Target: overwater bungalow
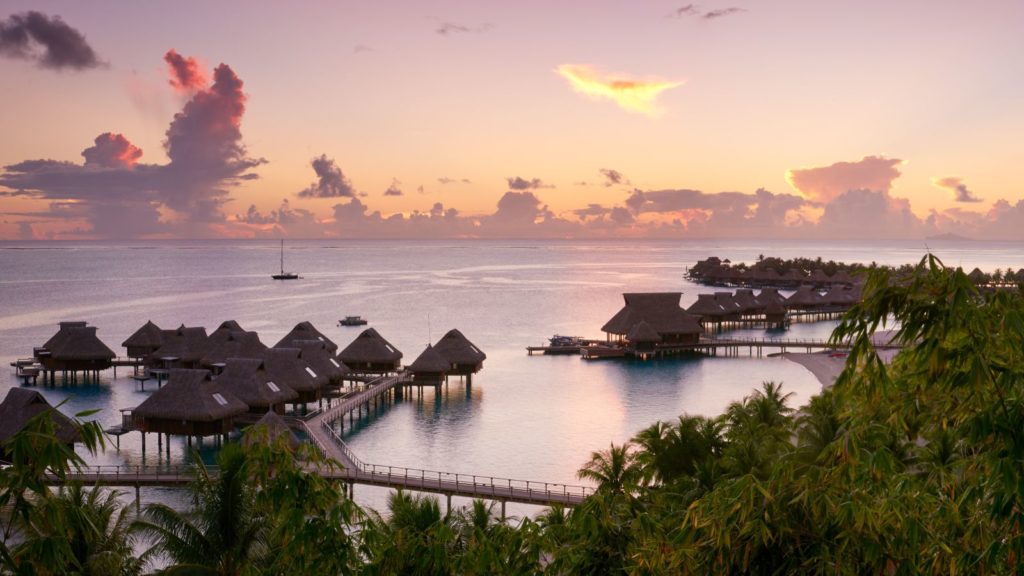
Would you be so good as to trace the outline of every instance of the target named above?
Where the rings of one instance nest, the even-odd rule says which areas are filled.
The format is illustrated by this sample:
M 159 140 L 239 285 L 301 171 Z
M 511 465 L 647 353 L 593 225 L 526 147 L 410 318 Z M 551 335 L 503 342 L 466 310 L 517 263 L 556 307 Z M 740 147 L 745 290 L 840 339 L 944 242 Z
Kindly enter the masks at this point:
M 98 376 L 98 372 L 111 367 L 116 354 L 98 338 L 96 326 L 87 326 L 85 322 L 60 322 L 58 332 L 41 347 L 34 349 L 35 356 L 42 365 L 44 370 L 49 372 L 51 380 L 56 372 L 71 373 L 73 380 L 79 371 Z
M 699 294 L 697 299 L 687 310 L 688 313 L 695 316 L 699 319 L 699 323 L 705 327 L 723 322 L 730 313 L 720 303 L 716 301 L 714 294 Z
M 249 408 L 249 413 L 260 414 L 268 412 L 284 413 L 284 405 L 297 399 L 300 394 L 283 382 L 275 382 L 265 368 L 264 360 L 248 358 L 228 358 L 223 371 L 214 381 L 222 388 L 244 402 Z
M 296 391 L 299 396 L 290 402 L 296 404 L 305 404 L 318 401 L 322 398 L 324 390 L 328 383 L 326 375 L 318 372 L 301 358 L 301 348 L 271 348 L 266 351 L 264 358 L 264 367 L 270 379 L 276 383 L 283 384 Z
M 810 273 L 809 281 L 818 287 L 824 287 L 830 285 L 833 279 L 820 268 L 816 268 Z
M 163 344 L 149 356 L 147 362 L 148 366 L 168 369 L 175 368 L 194 369 L 200 367 L 202 359 L 207 350 L 207 335 L 205 327 L 187 327 L 183 325 L 176 329 L 163 331 Z
M 331 354 L 335 354 L 339 346 L 319 331 L 309 321 L 304 321 L 299 323 L 274 346 L 275 348 L 290 347 L 295 348 L 295 341 L 317 340 L 324 343 Z
M 823 305 L 831 309 L 844 310 L 850 308 L 856 301 L 852 290 L 840 284 L 836 284 L 831 287 L 821 298 Z
M 726 292 L 720 291 L 713 294 L 715 302 L 719 304 L 725 313 L 724 320 L 731 321 L 740 320 L 743 312 L 742 307 L 735 301 L 731 292 Z
M 297 340 L 293 342 L 300 351 L 299 358 L 309 366 L 318 374 L 323 376 L 328 386 L 341 386 L 346 375 L 350 373 L 349 368 L 335 358 L 327 348 L 327 344 L 318 340 Z
M 821 296 L 811 285 L 801 285 L 790 297 L 786 299 L 786 307 L 790 310 L 802 310 L 807 311 L 816 309 L 821 307 L 823 303 Z
M 754 294 L 752 289 L 746 288 L 741 289 L 737 289 L 733 297 L 734 302 L 738 304 L 743 315 L 750 315 L 761 314 L 763 311 L 763 305 L 758 302 Z
M 216 375 L 228 358 L 241 358 L 262 359 L 267 348 L 260 340 L 257 332 L 248 332 L 240 330 L 217 329 L 208 338 L 201 364 L 202 367 L 214 370 Z
M 626 340 L 629 333 L 639 322 L 645 322 L 658 333 L 661 339 L 657 349 L 664 350 L 695 345 L 699 341 L 701 330 L 698 317 L 681 308 L 679 304 L 682 294 L 678 292 L 668 293 L 623 293 L 625 304 L 602 328 L 607 340 L 619 342 Z
M 449 374 L 467 376 L 479 372 L 482 368 L 486 355 L 457 329 L 451 329 L 434 346 L 435 350 L 450 363 Z
M 766 304 L 764 305 L 763 312 L 766 324 L 772 327 L 781 328 L 785 326 L 786 322 L 787 309 L 781 301 L 773 299 L 768 299 Z
M 632 327 L 626 336 L 626 340 L 631 348 L 633 348 L 637 353 L 644 354 L 653 353 L 657 347 L 663 340 L 659 333 L 645 321 L 641 321 Z
M 432 346 L 428 344 L 426 348 L 408 368 L 412 373 L 414 383 L 418 385 L 439 385 L 444 381 L 451 366 L 450 362 L 443 356 Z
M 365 330 L 343 350 L 338 353 L 338 359 L 356 373 L 374 373 L 385 374 L 395 372 L 399 370 L 402 353 L 393 346 L 373 328 Z
M 226 435 L 233 429 L 235 417 L 247 412 L 249 408 L 245 403 L 212 379 L 209 370 L 175 369 L 170 371 L 168 382 L 130 412 L 131 428 L 142 432 L 194 436 Z
M 285 446 L 293 452 L 300 446 L 301 442 L 281 416 L 273 411 L 267 411 L 257 422 L 246 428 L 241 438 L 241 444 L 247 447 L 259 444 L 273 444 L 285 437 Z
M 80 431 L 78 427 L 72 420 L 55 409 L 38 391 L 21 388 L 11 388 L 0 405 L 0 461 L 8 461 L 10 455 L 6 452 L 5 447 L 14 435 L 23 430 L 30 420 L 42 413 L 47 412 L 53 421 L 57 438 L 64 444 L 70 445 L 80 440 Z
M 785 297 L 780 294 L 776 288 L 772 287 L 772 288 L 762 288 L 756 297 L 756 299 L 759 305 L 766 306 L 770 303 L 774 302 L 778 304 L 784 305 L 785 301 Z
M 140 359 L 147 358 L 161 346 L 163 342 L 163 332 L 153 321 L 148 321 L 138 329 L 121 344 L 126 348 L 126 353 L 129 358 Z

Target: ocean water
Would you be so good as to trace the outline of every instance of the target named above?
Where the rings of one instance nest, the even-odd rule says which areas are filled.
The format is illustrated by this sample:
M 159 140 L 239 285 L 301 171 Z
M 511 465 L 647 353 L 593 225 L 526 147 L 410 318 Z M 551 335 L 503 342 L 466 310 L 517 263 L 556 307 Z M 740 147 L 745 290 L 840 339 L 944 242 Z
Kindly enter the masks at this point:
M 99 327 L 99 337 L 122 356 L 121 342 L 148 319 L 165 328 L 199 324 L 211 331 L 223 320 L 234 319 L 272 346 L 299 321 L 308 320 L 343 348 L 361 329 L 337 327 L 338 318 L 360 314 L 412 362 L 426 345 L 456 327 L 489 355 L 471 387 L 455 379 L 438 393 L 430 389 L 364 415 L 346 431 L 346 439 L 364 462 L 563 483 L 577 483 L 575 474 L 592 452 L 626 440 L 651 423 L 688 414 L 716 415 L 767 380 L 780 381 L 798 406 L 821 388 L 816 379 L 802 367 L 781 358 L 687 358 L 652 361 L 584 361 L 576 356 L 527 356 L 525 346 L 543 344 L 552 333 L 600 337 L 600 326 L 622 306 L 622 292 L 681 291 L 685 307 L 705 289 L 683 279 L 685 268 L 710 255 L 750 262 L 760 254 L 896 264 L 917 262 L 929 248 L 948 264 L 989 269 L 1024 266 L 1020 244 L 958 243 L 820 243 L 729 241 L 675 242 L 487 241 L 406 242 L 314 240 L 287 242 L 285 268 L 301 273 L 303 280 L 277 283 L 268 276 L 278 268 L 279 244 L 265 241 L 29 242 L 0 242 L 0 357 L 7 372 L 0 376 L 0 396 L 18 383 L 7 364 L 50 338 L 60 320 L 84 320 Z M 124 370 L 104 372 L 98 384 L 38 388 L 67 414 L 98 408 L 96 418 L 106 426 L 119 422 L 119 409 L 139 405 L 156 388 L 152 382 L 142 392 Z M 101 464 L 165 463 L 151 434 L 143 456 L 138 433 L 123 435 L 120 447 L 88 459 Z M 826 338 L 833 323 L 793 324 L 787 337 Z M 387 490 L 357 486 L 356 499 L 382 509 Z M 170 462 L 189 461 L 192 456 L 182 440 L 172 440 Z M 180 492 L 153 490 L 144 497 L 174 502 Z M 208 441 L 203 447 L 202 458 L 212 460 L 216 451 Z M 529 507 L 510 507 L 510 513 L 529 513 Z M 746 330 L 742 335 L 755 336 L 764 331 Z

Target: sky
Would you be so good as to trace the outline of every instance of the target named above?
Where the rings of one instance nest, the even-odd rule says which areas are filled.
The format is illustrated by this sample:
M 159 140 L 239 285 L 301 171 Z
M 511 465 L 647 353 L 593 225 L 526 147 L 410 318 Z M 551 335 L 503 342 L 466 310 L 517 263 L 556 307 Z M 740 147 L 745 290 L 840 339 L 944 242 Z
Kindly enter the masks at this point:
M 731 0 L 696 3 L 656 0 L 347 2 L 101 2 L 0 0 L 0 239 L 213 238 L 843 238 L 918 239 L 947 233 L 977 239 L 1024 240 L 1024 153 L 1024 2 Z

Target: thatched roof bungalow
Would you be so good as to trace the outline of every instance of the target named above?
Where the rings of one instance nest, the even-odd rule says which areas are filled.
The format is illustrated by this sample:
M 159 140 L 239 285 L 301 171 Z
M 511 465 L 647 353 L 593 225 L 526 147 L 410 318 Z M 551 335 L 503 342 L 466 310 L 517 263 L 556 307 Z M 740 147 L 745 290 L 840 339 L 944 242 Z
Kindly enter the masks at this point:
M 284 437 L 284 445 L 293 453 L 302 443 L 281 416 L 272 411 L 268 411 L 256 422 L 247 428 L 243 434 L 241 440 L 242 445 L 247 447 L 259 444 L 274 444 Z
M 784 304 L 786 299 L 780 294 L 776 288 L 766 288 L 761 289 L 756 298 L 759 305 L 766 306 L 770 303 L 773 302 L 780 304 Z
M 633 348 L 639 352 L 652 352 L 662 341 L 661 335 L 645 321 L 641 321 L 633 326 L 627 334 L 626 339 Z
M 821 307 L 823 303 L 821 295 L 817 292 L 813 286 L 805 285 L 801 285 L 790 297 L 786 299 L 786 307 L 791 310 L 812 310 Z
M 0 460 L 8 460 L 8 455 L 4 448 L 14 435 L 23 430 L 31 419 L 46 411 L 54 422 L 56 436 L 62 443 L 70 445 L 80 439 L 80 431 L 77 425 L 70 419 L 57 410 L 37 391 L 24 388 L 11 388 L 0 405 Z
M 399 369 L 402 353 L 393 346 L 374 329 L 370 328 L 365 330 L 343 350 L 338 353 L 338 358 L 355 373 L 387 373 L 394 372 Z
M 726 313 L 725 319 L 730 320 L 739 320 L 742 314 L 742 307 L 735 301 L 731 292 L 714 292 L 714 301 L 719 304 Z
M 190 369 L 200 367 L 203 356 L 207 351 L 208 339 L 205 327 L 187 327 L 183 325 L 174 330 L 163 330 L 163 344 L 149 356 L 148 365 L 153 366 L 164 364 L 163 358 L 176 358 L 169 367 Z
M 679 303 L 682 294 L 678 292 L 669 293 L 623 293 L 625 304 L 602 328 L 610 340 L 614 337 L 617 341 L 626 338 L 633 327 L 642 322 L 646 322 L 662 339 L 661 346 L 684 345 L 696 344 L 699 339 L 701 330 L 698 318 L 680 307 Z
M 450 362 L 443 356 L 432 346 L 428 344 L 425 349 L 408 368 L 412 373 L 414 382 L 418 384 L 439 384 L 443 382 L 451 366 Z
M 302 352 L 300 348 L 271 348 L 266 351 L 264 358 L 264 366 L 271 380 L 279 384 L 284 384 L 296 391 L 299 396 L 291 403 L 304 404 L 318 401 L 322 396 L 324 388 L 329 384 L 326 376 L 316 370 L 300 357 Z
M 466 375 L 475 373 L 482 369 L 483 363 L 487 356 L 457 329 L 451 329 L 434 346 L 435 350 L 450 363 L 449 374 Z
M 262 359 L 242 358 L 228 358 L 223 372 L 214 380 L 220 387 L 244 402 L 248 406 L 251 413 L 264 413 L 269 411 L 284 412 L 284 404 L 298 398 L 299 394 L 283 382 L 275 382 L 268 373 Z
M 334 386 L 340 386 L 345 376 L 350 373 L 349 368 L 335 358 L 327 348 L 326 343 L 316 340 L 303 341 L 299 339 L 293 343 L 300 349 L 300 359 L 318 373 L 326 378 L 327 385 Z
M 257 333 L 238 330 L 218 330 L 211 333 L 207 340 L 206 350 L 201 361 L 203 367 L 210 368 L 217 364 L 224 364 L 228 358 L 241 358 L 262 359 L 267 348 L 260 340 Z
M 278 348 L 289 347 L 296 348 L 295 341 L 317 340 L 324 343 L 331 354 L 335 354 L 338 349 L 338 345 L 328 338 L 314 327 L 309 321 L 304 321 L 299 323 L 273 347 Z
M 111 367 L 116 354 L 97 337 L 97 326 L 87 326 L 85 322 L 61 322 L 58 332 L 46 342 L 41 349 L 36 349 L 36 356 L 45 369 L 51 371 L 93 371 L 104 370 Z
M 163 335 L 162 331 L 153 321 L 148 321 L 138 329 L 121 344 L 126 348 L 127 357 L 136 358 L 143 358 L 147 357 L 160 347 L 163 341 Z
M 167 383 L 131 412 L 133 426 L 140 431 L 193 436 L 228 434 L 234 426 L 234 418 L 247 412 L 249 408 L 244 402 L 212 380 L 208 370 L 176 369 L 171 371 Z
M 763 306 L 757 301 L 752 289 L 747 288 L 745 289 L 737 289 L 733 297 L 734 302 L 739 305 L 742 314 L 757 314 L 762 312 Z
M 714 294 L 699 294 L 697 299 L 687 310 L 688 313 L 695 316 L 699 319 L 700 324 L 705 325 L 723 322 L 730 313 L 720 303 L 716 301 Z

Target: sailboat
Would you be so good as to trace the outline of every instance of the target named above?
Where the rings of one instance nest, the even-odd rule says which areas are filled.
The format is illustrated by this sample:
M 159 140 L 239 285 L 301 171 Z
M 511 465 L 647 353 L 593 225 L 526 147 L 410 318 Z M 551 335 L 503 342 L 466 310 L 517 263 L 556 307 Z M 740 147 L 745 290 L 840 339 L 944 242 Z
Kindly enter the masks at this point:
M 281 239 L 280 252 L 280 273 L 272 275 L 272 279 L 277 280 L 286 280 L 299 279 L 299 275 L 297 273 L 289 272 L 284 272 L 283 261 L 283 239 Z

